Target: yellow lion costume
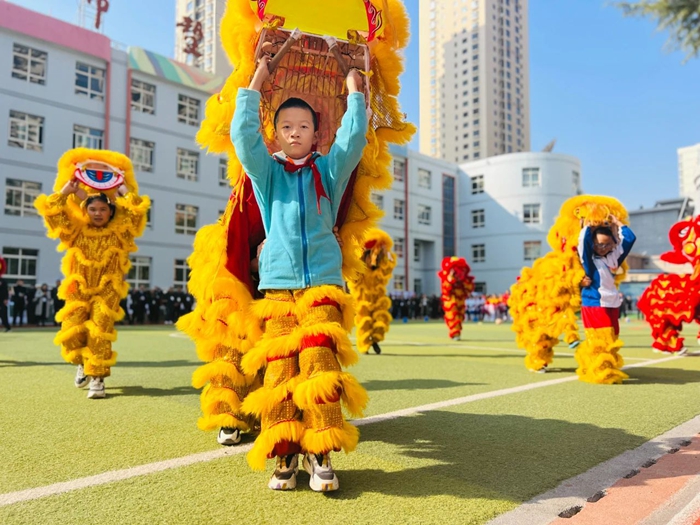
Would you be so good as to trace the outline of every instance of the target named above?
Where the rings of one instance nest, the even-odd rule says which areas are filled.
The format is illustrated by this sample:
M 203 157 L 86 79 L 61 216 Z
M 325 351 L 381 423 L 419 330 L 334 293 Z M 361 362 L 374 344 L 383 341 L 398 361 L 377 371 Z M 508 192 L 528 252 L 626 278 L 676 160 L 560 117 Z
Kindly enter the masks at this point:
M 391 278 L 397 262 L 395 254 L 391 250 L 393 246 L 393 242 L 389 235 L 381 230 L 375 228 L 368 231 L 365 237 L 364 248 L 362 259 L 366 268 L 358 280 L 349 283 L 349 287 L 356 304 L 355 320 L 357 347 L 360 352 L 366 354 L 371 346 L 377 354 L 381 353 L 381 349 L 378 343 L 383 341 L 392 320 L 390 311 L 392 302 L 387 295 L 386 287 Z
M 34 204 L 44 221 L 50 238 L 59 239 L 58 251 L 67 251 L 62 261 L 62 271 L 65 276 L 57 295 L 66 301 L 64 306 L 56 315 L 56 320 L 62 324 L 54 343 L 61 346 L 61 354 L 67 362 L 84 366 L 85 375 L 93 377 L 105 377 L 110 375 L 110 367 L 116 363 L 117 354 L 110 349 L 117 336 L 113 325 L 125 315 L 119 304 L 127 294 L 129 285 L 123 280 L 130 267 L 129 254 L 137 250 L 135 239 L 142 234 L 151 200 L 146 196 L 140 197 L 131 162 L 127 157 L 117 152 L 79 148 L 67 151 L 59 160 L 53 196 L 39 195 Z M 116 207 L 113 218 L 105 227 L 92 228 L 77 195 L 63 195 L 60 191 L 66 183 L 73 180 L 77 168 L 91 161 L 108 164 L 122 171 L 128 192 L 124 197 L 117 196 L 116 191 L 104 191 Z M 84 191 L 95 193 L 91 187 L 80 184 Z
M 525 366 L 532 371 L 544 371 L 553 359 L 553 348 L 557 345 L 562 334 L 565 343 L 575 348 L 579 341 L 577 314 L 581 307 L 581 282 L 585 276 L 577 248 L 579 237 L 584 221 L 594 225 L 604 224 L 610 215 L 615 215 L 622 223 L 627 223 L 627 211 L 621 203 L 612 197 L 587 195 L 572 197 L 563 204 L 547 239 L 552 251 L 536 260 L 531 268 L 524 267 L 518 280 L 511 288 L 509 303 L 517 345 L 526 351 Z M 593 383 L 619 383 L 628 376 L 620 370 L 624 363 L 619 353 L 622 343 L 608 328 L 586 329 L 586 340 L 577 346 L 576 357 L 578 364 L 577 374 L 581 380 Z M 616 285 L 624 279 L 628 266 L 624 262 L 615 276 Z
M 354 184 L 341 229 L 344 279 L 352 282 L 362 270 L 361 244 L 365 231 L 376 223 L 382 212 L 370 201 L 370 190 L 387 189 L 391 184 L 389 143 L 406 144 L 416 129 L 403 121 L 397 98 L 403 63 L 400 52 L 408 41 L 408 21 L 402 2 L 366 0 L 324 2 L 323 8 L 308 4 L 253 2 L 246 0 L 229 0 L 221 25 L 222 44 L 235 69 L 219 94 L 210 98 L 197 140 L 209 152 L 228 155 L 228 175 L 233 191 L 227 207 L 218 223 L 201 228 L 195 239 L 194 251 L 189 260 L 191 275 L 188 287 L 198 303 L 194 312 L 180 319 L 177 326 L 195 341 L 199 358 L 206 363 L 193 374 L 193 386 L 202 388 L 200 429 L 207 430 L 222 426 L 248 431 L 253 423 L 251 416 L 269 412 L 272 404 L 283 401 L 291 418 L 295 409 L 293 402 L 312 403 L 315 394 L 329 400 L 340 384 L 347 379 L 346 390 L 341 397 L 350 413 L 360 414 L 367 395 L 359 386 L 353 392 L 349 374 L 337 372 L 316 378 L 310 389 L 295 391 L 291 400 L 293 382 L 260 388 L 260 367 L 285 364 L 288 347 L 298 344 L 305 334 L 295 330 L 287 339 L 283 348 L 272 348 L 269 342 L 276 333 L 285 333 L 284 316 L 308 316 L 319 299 L 311 292 L 297 298 L 280 297 L 278 302 L 265 301 L 253 306 L 256 290 L 247 261 L 255 258 L 255 246 L 261 241 L 250 183 L 237 159 L 229 134 L 238 88 L 248 86 L 262 48 L 269 45 L 281 57 L 280 45 L 287 36 L 282 30 L 296 28 L 317 35 L 325 34 L 349 40 L 337 43 L 345 60 L 365 71 L 370 87 L 369 106 L 372 112 L 364 154 L 354 176 Z M 262 129 L 269 151 L 274 151 L 273 115 L 278 105 L 288 97 L 301 95 L 321 114 L 319 152 L 327 152 L 344 111 L 343 77 L 331 49 L 304 36 L 298 45 L 287 53 L 264 88 L 261 112 Z M 276 443 L 285 440 L 301 442 L 305 449 L 354 449 L 358 436 L 357 429 L 346 423 L 336 432 L 312 434 L 297 420 L 290 425 L 265 426 L 248 458 L 251 467 L 262 470 Z M 335 344 L 337 361 L 346 367 L 358 359 L 345 339 L 352 324 L 352 307 L 344 293 L 332 299 L 341 305 L 342 317 L 327 326 L 319 336 L 330 337 Z M 373 27 L 370 35 L 343 29 L 358 12 Z M 360 67 L 363 58 L 354 55 L 363 46 L 370 50 L 369 68 Z M 269 18 L 266 8 L 284 10 Z M 261 337 L 261 326 L 268 319 L 265 337 Z

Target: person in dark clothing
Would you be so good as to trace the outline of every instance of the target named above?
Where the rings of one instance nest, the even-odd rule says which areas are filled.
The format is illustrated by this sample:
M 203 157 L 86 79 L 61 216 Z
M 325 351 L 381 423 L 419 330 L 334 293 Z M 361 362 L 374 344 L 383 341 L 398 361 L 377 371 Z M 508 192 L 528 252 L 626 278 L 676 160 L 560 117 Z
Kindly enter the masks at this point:
M 53 317 L 51 314 L 53 305 L 51 295 L 47 284 L 44 283 L 36 292 L 34 303 L 34 315 L 37 326 L 45 326 L 50 316 Z
M 153 324 L 159 323 L 160 315 L 160 311 L 161 305 L 163 298 L 163 292 L 159 287 L 155 287 L 150 293 L 149 306 L 149 321 Z
M 58 290 L 61 284 L 61 279 L 56 280 L 55 287 L 51 291 L 51 298 L 53 305 L 53 313 L 52 320 L 55 327 L 59 324 L 55 319 L 55 314 L 62 309 L 65 304 L 65 300 L 58 298 Z
M 24 314 L 27 304 L 27 289 L 24 285 L 23 280 L 19 279 L 13 287 L 12 291 L 13 295 L 13 326 L 22 326 Z
M 2 277 L 5 271 L 6 265 L 4 259 L 0 256 L 0 319 L 5 332 L 9 332 L 11 329 L 8 317 L 9 293 L 9 287 Z
M 32 325 L 36 324 L 36 317 L 35 311 L 36 303 L 35 298 L 37 294 L 37 288 L 33 286 L 27 287 L 25 309 L 27 317 L 27 324 Z

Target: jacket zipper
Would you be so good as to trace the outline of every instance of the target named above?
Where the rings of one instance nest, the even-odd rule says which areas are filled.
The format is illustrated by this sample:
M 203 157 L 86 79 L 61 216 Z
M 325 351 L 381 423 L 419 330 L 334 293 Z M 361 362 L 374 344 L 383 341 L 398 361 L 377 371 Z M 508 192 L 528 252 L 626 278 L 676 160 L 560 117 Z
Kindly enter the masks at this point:
M 305 215 L 305 197 L 303 189 L 303 180 L 302 171 L 301 169 L 297 171 L 300 211 L 301 234 L 302 240 L 302 255 L 304 279 L 304 287 L 306 288 L 310 287 L 310 275 L 308 261 L 308 241 L 306 232 Z

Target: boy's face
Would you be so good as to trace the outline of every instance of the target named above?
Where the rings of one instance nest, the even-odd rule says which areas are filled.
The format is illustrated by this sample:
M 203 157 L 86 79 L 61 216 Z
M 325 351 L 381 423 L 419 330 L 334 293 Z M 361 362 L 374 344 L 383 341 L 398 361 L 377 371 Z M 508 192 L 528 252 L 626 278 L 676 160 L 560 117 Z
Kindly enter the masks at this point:
M 312 147 L 316 142 L 318 138 L 318 132 L 314 130 L 312 114 L 308 109 L 291 107 L 284 109 L 279 113 L 276 131 L 277 139 L 281 146 L 283 152 L 289 157 L 293 159 L 302 159 L 311 153 Z
M 602 233 L 596 233 L 594 241 L 593 249 L 596 255 L 603 257 L 612 251 L 615 245 L 614 239 L 610 236 Z

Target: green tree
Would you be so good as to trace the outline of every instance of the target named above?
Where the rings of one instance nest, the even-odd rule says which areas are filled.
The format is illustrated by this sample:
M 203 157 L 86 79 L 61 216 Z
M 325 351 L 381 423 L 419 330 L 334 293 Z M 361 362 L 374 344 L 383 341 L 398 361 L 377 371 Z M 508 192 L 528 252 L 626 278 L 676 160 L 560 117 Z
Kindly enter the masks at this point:
M 637 2 L 616 2 L 616 6 L 622 9 L 625 16 L 643 16 L 653 18 L 657 20 L 659 30 L 668 30 L 670 34 L 669 45 L 674 49 L 679 49 L 687 52 L 686 60 L 692 57 L 697 57 L 700 53 L 700 0 L 644 0 Z

